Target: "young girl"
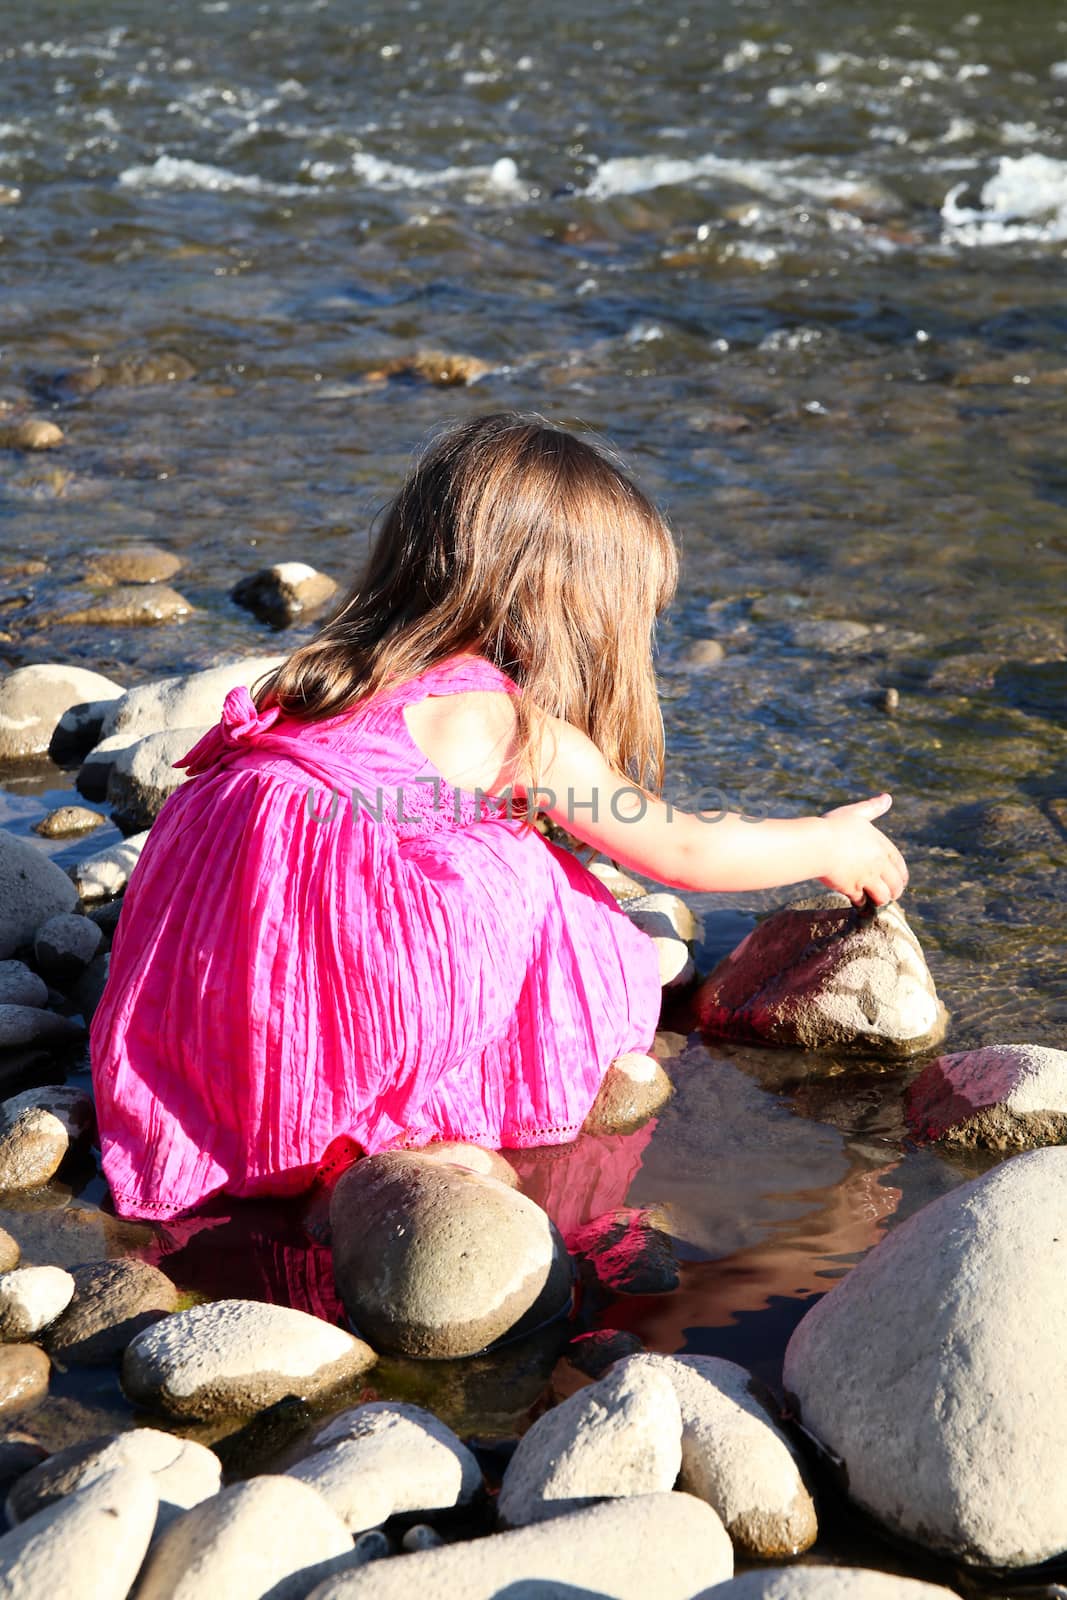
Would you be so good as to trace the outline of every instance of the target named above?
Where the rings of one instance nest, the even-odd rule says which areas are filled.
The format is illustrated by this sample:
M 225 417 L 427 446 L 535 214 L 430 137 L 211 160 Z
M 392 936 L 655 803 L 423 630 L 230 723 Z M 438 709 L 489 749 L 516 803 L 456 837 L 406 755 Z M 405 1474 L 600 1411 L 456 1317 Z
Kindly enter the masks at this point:
M 897 849 L 871 824 L 891 803 L 887 794 L 810 819 L 760 821 L 679 813 L 662 803 L 663 737 L 652 663 L 653 625 L 676 587 L 676 552 L 663 519 L 608 454 L 537 417 L 493 413 L 451 429 L 428 450 L 389 508 L 366 569 L 322 628 L 257 687 L 230 690 L 219 722 L 177 764 L 191 776 L 164 804 L 129 882 L 90 1039 L 104 1170 L 120 1214 L 173 1218 L 215 1195 L 295 1194 L 344 1154 L 453 1140 L 510 1148 L 567 1142 L 576 1138 L 614 1058 L 651 1049 L 662 1000 L 655 950 L 583 864 L 532 826 L 539 811 L 622 865 L 684 890 L 753 890 L 814 879 L 879 905 L 902 893 L 907 873 Z

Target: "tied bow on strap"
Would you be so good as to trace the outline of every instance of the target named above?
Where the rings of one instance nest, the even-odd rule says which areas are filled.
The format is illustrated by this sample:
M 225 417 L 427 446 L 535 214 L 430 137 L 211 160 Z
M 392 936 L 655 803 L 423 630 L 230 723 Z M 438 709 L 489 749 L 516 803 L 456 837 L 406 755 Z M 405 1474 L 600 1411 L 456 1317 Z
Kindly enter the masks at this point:
M 281 708 L 276 705 L 261 713 L 257 709 L 247 687 L 240 685 L 231 689 L 225 697 L 219 723 L 208 730 L 181 759 L 171 763 L 174 768 L 185 769 L 189 776 L 194 776 L 210 768 L 229 751 L 254 744 L 260 734 L 271 727 L 281 714 Z

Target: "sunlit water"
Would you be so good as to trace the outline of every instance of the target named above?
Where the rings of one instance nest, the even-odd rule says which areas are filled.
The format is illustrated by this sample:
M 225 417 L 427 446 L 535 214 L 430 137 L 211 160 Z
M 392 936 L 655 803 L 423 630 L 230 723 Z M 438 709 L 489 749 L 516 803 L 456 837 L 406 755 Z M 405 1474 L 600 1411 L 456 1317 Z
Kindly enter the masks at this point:
M 591 426 L 621 446 L 678 531 L 684 578 L 659 644 L 673 794 L 690 799 L 715 793 L 793 813 L 890 788 L 893 831 L 912 867 L 906 905 L 953 1018 L 950 1047 L 1019 1039 L 1063 1045 L 1067 1020 L 1067 684 L 1064 244 L 1067 240 L 1067 25 L 1051 6 L 807 4 L 518 6 L 177 3 L 168 6 L 9 4 L 0 55 L 0 398 L 56 418 L 68 436 L 61 453 L 0 458 L 0 658 L 78 661 L 131 683 L 238 653 L 291 647 L 227 598 L 235 579 L 276 559 L 307 559 L 345 582 L 358 566 L 369 525 L 431 429 L 446 419 L 513 405 Z M 914 1067 L 712 1052 L 691 1036 L 674 1068 L 679 1094 L 651 1134 L 605 1156 L 594 1144 L 522 1167 L 529 1189 L 572 1221 L 623 1202 L 664 1207 L 683 1262 L 678 1292 L 615 1303 L 596 1320 L 636 1330 L 652 1347 L 725 1353 L 777 1382 L 785 1339 L 805 1308 L 897 1219 L 983 1167 L 914 1150 L 905 1140 L 900 1093 Z M 267 1210 L 173 1238 L 105 1216 L 99 1178 L 3 1216 L 32 1259 L 74 1261 L 131 1250 L 162 1262 L 185 1290 L 319 1301 L 323 1262 L 294 1218 Z M 154 628 L 58 628 L 49 622 L 89 546 L 149 538 L 179 552 L 191 619 Z M 490 1360 L 447 1378 L 393 1372 L 391 1381 L 485 1434 L 508 1435 L 543 1398 L 554 1355 L 543 1351 L 503 1382 Z M 132 1415 L 110 1374 L 59 1374 L 31 1425 L 52 1443 Z M 426 348 L 477 356 L 489 370 L 465 389 L 367 375 Z M 68 792 L 71 777 L 45 766 L 4 785 L 1 821 L 21 832 Z M 705 970 L 777 898 L 703 897 Z M 179 381 L 139 385 L 135 363 L 162 351 L 179 358 Z M 690 670 L 685 651 L 706 636 L 725 646 L 721 667 Z M 65 376 L 96 363 L 111 374 L 99 387 Z M 864 623 L 849 643 L 812 623 Z M 13 570 L 29 556 L 48 561 L 40 577 Z M 887 686 L 901 695 L 894 717 L 878 707 Z M 87 847 L 46 845 L 66 863 Z

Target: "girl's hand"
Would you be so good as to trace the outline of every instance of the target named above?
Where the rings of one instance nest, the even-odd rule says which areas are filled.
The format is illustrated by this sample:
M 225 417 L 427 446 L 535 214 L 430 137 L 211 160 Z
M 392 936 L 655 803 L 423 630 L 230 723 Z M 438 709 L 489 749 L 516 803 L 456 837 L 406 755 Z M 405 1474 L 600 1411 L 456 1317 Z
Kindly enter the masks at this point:
M 862 801 L 838 807 L 824 814 L 824 820 L 830 822 L 833 831 L 831 847 L 834 863 L 833 872 L 819 880 L 827 886 L 845 894 L 857 906 L 862 906 L 866 897 L 879 907 L 900 897 L 908 881 L 908 871 L 901 853 L 889 839 L 873 826 L 873 819 L 887 811 L 893 802 L 890 795 L 882 794 Z

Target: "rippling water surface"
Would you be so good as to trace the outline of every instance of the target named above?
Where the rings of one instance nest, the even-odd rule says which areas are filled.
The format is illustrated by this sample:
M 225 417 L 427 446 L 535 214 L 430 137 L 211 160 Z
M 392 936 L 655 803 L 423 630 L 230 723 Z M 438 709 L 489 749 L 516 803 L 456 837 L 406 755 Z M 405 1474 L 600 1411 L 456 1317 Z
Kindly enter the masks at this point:
M 912 866 L 907 905 L 953 1019 L 951 1046 L 1024 1039 L 1062 1046 L 1067 1022 L 1067 655 L 1064 248 L 1067 243 L 1067 22 L 1046 5 L 760 4 L 470 4 L 62 4 L 8 5 L 0 62 L 0 402 L 56 417 L 68 443 L 48 457 L 0 453 L 0 659 L 78 661 L 130 683 L 241 652 L 290 648 L 227 598 L 235 579 L 276 559 L 307 559 L 345 582 L 359 563 L 369 525 L 430 429 L 445 419 L 512 405 L 592 427 L 619 444 L 671 518 L 683 550 L 683 584 L 661 636 L 660 670 L 675 794 L 721 789 L 796 812 L 891 788 L 893 832 Z M 635 1327 L 655 1348 L 719 1350 L 777 1379 L 785 1337 L 805 1307 L 897 1218 L 980 1168 L 910 1149 L 899 1110 L 907 1069 L 760 1056 L 713 1057 L 694 1039 L 679 1041 L 678 1100 L 604 1191 L 594 1150 L 575 1153 L 566 1190 L 599 1210 L 623 1200 L 664 1206 L 685 1261 L 680 1291 L 609 1308 L 603 1321 Z M 88 546 L 148 538 L 179 552 L 190 618 L 154 628 L 58 627 L 50 621 Z M 100 1219 L 98 1179 L 6 1219 L 38 1255 L 161 1250 L 151 1231 Z M 211 1265 L 229 1238 L 258 1238 L 248 1292 L 296 1295 L 308 1254 L 277 1219 L 216 1230 L 216 1252 L 170 1239 L 170 1269 L 188 1288 L 220 1293 Z M 94 1395 L 61 1386 L 38 1417 L 42 1429 L 77 1431 L 123 1407 L 110 1377 Z M 8 780 L 0 797 L 5 824 L 24 832 L 71 782 L 46 768 Z M 776 897 L 706 897 L 705 967 Z M 384 369 L 432 349 L 477 359 L 477 382 L 448 388 Z M 505 1433 L 544 1387 L 537 1365 L 503 1424 L 489 1399 L 461 1401 Z M 726 648 L 721 667 L 693 671 L 686 651 L 709 636 Z M 533 1165 L 527 1183 L 554 1203 L 560 1180 Z M 878 709 L 887 686 L 900 691 L 896 715 Z

